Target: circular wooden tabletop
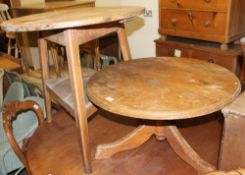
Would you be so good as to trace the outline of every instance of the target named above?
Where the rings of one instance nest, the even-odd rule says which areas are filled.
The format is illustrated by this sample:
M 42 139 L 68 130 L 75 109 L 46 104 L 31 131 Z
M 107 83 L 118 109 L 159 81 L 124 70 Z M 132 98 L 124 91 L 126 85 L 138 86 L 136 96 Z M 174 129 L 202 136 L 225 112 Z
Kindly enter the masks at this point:
M 230 71 L 220 66 L 199 60 L 186 58 L 173 58 L 163 57 L 161 58 L 151 58 L 139 59 L 121 63 L 111 66 L 106 69 L 99 72 L 92 76 L 88 84 L 88 95 L 91 101 L 98 106 L 108 111 L 118 114 L 131 117 L 146 119 L 166 120 L 192 118 L 214 112 L 219 110 L 229 103 L 240 93 L 241 87 L 239 79 Z
M 34 31 L 53 30 L 58 29 L 71 28 L 85 26 L 100 24 L 123 20 L 132 17 L 143 14 L 145 8 L 141 7 L 91 7 L 89 8 L 80 7 L 76 8 L 68 9 L 70 8 L 59 10 L 53 11 L 37 14 L 16 18 L 6 21 L 1 24 L 2 29 L 9 32 L 21 32 Z

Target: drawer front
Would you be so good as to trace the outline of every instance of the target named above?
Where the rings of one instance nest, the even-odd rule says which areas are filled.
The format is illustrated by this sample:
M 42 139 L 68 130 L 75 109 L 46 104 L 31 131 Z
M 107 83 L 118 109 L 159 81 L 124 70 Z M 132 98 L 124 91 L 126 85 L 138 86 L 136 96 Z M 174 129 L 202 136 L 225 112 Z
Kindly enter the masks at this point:
M 160 7 L 163 8 L 171 8 L 188 9 L 194 9 L 203 10 L 201 9 L 208 10 L 223 11 L 227 11 L 229 2 L 229 0 L 160 0 Z
M 178 56 L 185 57 L 190 57 L 191 55 L 191 50 L 187 48 L 184 48 L 180 46 L 170 43 L 165 42 L 164 44 L 158 44 L 157 42 L 156 47 L 156 56 L 160 56 L 158 57 L 165 56 L 171 57 L 175 56 L 176 52 L 180 53 L 180 55 Z
M 160 28 L 163 33 L 177 36 L 190 37 L 194 37 L 191 35 L 195 32 L 198 37 L 199 33 L 201 35 L 223 35 L 225 34 L 226 22 L 226 13 L 208 12 L 203 12 L 180 10 L 176 10 L 162 9 L 160 15 Z
M 212 63 L 220 65 L 237 74 L 238 68 L 239 68 L 238 63 L 238 58 L 235 56 L 229 56 L 221 54 L 213 54 L 208 52 L 197 50 L 193 50 L 192 57 L 195 58 L 199 59 Z

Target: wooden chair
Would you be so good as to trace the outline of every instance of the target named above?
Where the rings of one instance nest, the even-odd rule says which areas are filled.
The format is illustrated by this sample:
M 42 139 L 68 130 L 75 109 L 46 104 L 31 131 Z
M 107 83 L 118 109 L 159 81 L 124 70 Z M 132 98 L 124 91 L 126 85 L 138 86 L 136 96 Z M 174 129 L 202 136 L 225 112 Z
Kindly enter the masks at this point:
M 17 172 L 21 171 L 23 169 L 23 165 L 13 151 L 8 141 L 7 137 L 5 133 L 2 125 L 3 121 L 2 113 L 2 106 L 0 106 L 0 174 L 3 175 L 7 175 L 7 173 L 11 172 L 14 170 L 19 169 Z M 18 119 L 14 121 L 14 127 L 13 132 L 18 143 L 18 144 L 22 144 L 24 139 L 28 137 L 30 137 L 37 127 L 38 123 L 35 117 L 31 111 L 30 111 L 20 114 Z M 24 98 L 24 88 L 22 83 L 20 82 L 15 82 L 10 85 L 10 86 L 4 98 L 3 104 L 6 104 L 13 101 L 17 101 L 32 100 L 39 104 L 43 109 L 44 107 L 44 102 L 42 98 L 38 97 L 31 97 L 31 96 Z M 24 115 L 25 117 L 22 116 Z
M 13 133 L 13 122 L 15 119 L 18 113 L 29 110 L 33 110 L 35 113 L 38 119 L 38 122 L 39 126 L 43 124 L 44 120 L 43 113 L 41 107 L 36 103 L 33 101 L 30 100 L 22 102 L 20 101 L 11 102 L 4 105 L 3 114 L 3 127 L 5 131 L 9 142 L 12 148 L 24 165 L 28 173 L 31 174 L 31 172 L 29 168 L 29 165 L 27 161 L 25 156 L 26 148 L 26 142 L 23 144 L 22 149 L 19 145 Z
M 14 55 L 17 59 L 19 56 L 18 57 L 19 52 L 16 41 L 16 37 L 15 33 L 11 32 L 7 32 L 6 35 L 7 39 L 8 37 L 8 43 L 7 52 L 10 56 L 13 49 L 14 51 Z M 11 19 L 11 17 L 8 11 L 9 9 L 8 5 L 0 3 L 0 23 L 7 20 Z
M 35 83 L 35 81 L 30 81 L 23 76 L 15 72 L 10 71 L 6 70 L 5 71 L 5 75 L 7 79 L 9 84 L 13 84 L 11 83 L 18 81 L 16 82 L 21 82 L 23 84 L 24 88 L 25 92 L 24 90 L 25 97 L 32 96 L 38 96 L 42 97 L 43 95 L 42 90 L 42 86 L 40 86 L 40 83 Z
M 225 107 L 222 111 L 224 118 L 223 136 L 222 137 L 220 153 L 219 158 L 219 169 L 223 170 L 227 170 L 234 169 L 238 167 L 245 167 L 245 152 L 244 148 L 245 142 L 245 109 L 245 92 L 242 92 L 237 99 L 234 100 L 230 105 Z
M 59 113 L 54 116 L 52 123 L 44 122 L 43 115 L 41 108 L 35 102 L 31 101 L 15 101 L 8 103 L 4 106 L 3 122 L 4 129 L 8 137 L 9 142 L 17 155 L 26 167 L 28 174 L 36 173 L 41 174 L 48 174 L 42 172 L 47 172 L 57 174 L 69 174 L 84 175 L 82 164 L 81 154 L 79 146 L 78 135 L 77 129 L 75 125 L 75 121 L 71 117 L 67 117 L 64 113 Z M 17 114 L 23 111 L 27 111 L 28 110 L 32 110 L 35 112 L 39 122 L 38 128 L 30 139 L 26 143 L 22 148 L 17 144 L 12 132 L 12 122 L 15 118 Z M 24 118 L 26 116 L 19 116 Z

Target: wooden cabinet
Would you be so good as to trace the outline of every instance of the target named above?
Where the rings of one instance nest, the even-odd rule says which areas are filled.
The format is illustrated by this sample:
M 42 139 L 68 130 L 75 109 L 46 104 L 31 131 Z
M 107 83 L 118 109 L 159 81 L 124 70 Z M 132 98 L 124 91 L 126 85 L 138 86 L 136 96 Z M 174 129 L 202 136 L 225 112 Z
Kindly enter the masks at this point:
M 241 73 L 242 59 L 242 51 L 240 46 L 238 45 L 225 51 L 220 50 L 218 45 L 212 44 L 205 42 L 199 42 L 191 40 L 182 40 L 178 38 L 173 38 L 175 39 L 167 40 L 165 41 L 160 39 L 156 40 L 155 39 L 156 47 L 156 55 L 159 56 L 173 56 L 177 55 L 183 57 L 195 58 L 203 60 L 220 65 L 230 70 L 235 73 L 239 78 Z
M 217 42 L 225 44 L 235 40 L 239 40 L 243 36 L 245 35 L 245 0 L 159 0 L 159 24 L 160 22 L 159 30 L 160 34 L 176 36 L 203 40 Z

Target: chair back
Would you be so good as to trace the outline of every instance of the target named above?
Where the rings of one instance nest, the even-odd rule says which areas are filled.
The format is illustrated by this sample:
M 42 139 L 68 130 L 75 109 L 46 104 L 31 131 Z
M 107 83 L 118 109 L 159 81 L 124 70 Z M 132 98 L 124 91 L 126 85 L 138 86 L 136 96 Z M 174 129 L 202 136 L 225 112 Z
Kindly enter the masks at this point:
M 4 98 L 3 103 L 4 104 L 11 101 L 19 100 L 23 100 L 24 98 L 24 88 L 22 83 L 20 82 L 15 82 L 11 84 Z
M 8 5 L 1 3 L 0 4 L 0 23 L 7 20 L 11 19 L 11 17 L 8 11 L 9 9 Z
M 25 93 L 24 91 L 25 97 L 32 96 L 37 96 L 41 97 L 43 96 L 43 92 L 41 88 L 36 83 L 26 80 L 25 78 L 14 72 L 9 71 L 5 70 L 5 74 L 7 78 L 7 79 L 10 84 L 17 81 L 22 83 L 24 87 Z
M 30 175 L 31 173 L 30 168 L 25 156 L 26 155 L 25 152 L 27 151 L 26 144 L 23 144 L 23 146 L 21 148 L 18 144 L 18 142 L 15 137 L 13 131 L 13 122 L 16 118 L 17 114 L 24 112 L 28 110 L 32 110 L 36 114 L 38 121 L 39 126 L 43 124 L 44 120 L 43 112 L 42 112 L 41 108 L 38 104 L 33 101 L 29 100 L 25 101 L 14 101 L 4 104 L 3 113 L 3 127 L 9 142 L 11 146 L 14 151 L 26 168 L 27 171 Z M 25 117 L 25 115 L 18 115 L 18 117 Z
M 3 103 L 3 80 L 4 70 L 0 68 L 0 109 Z

